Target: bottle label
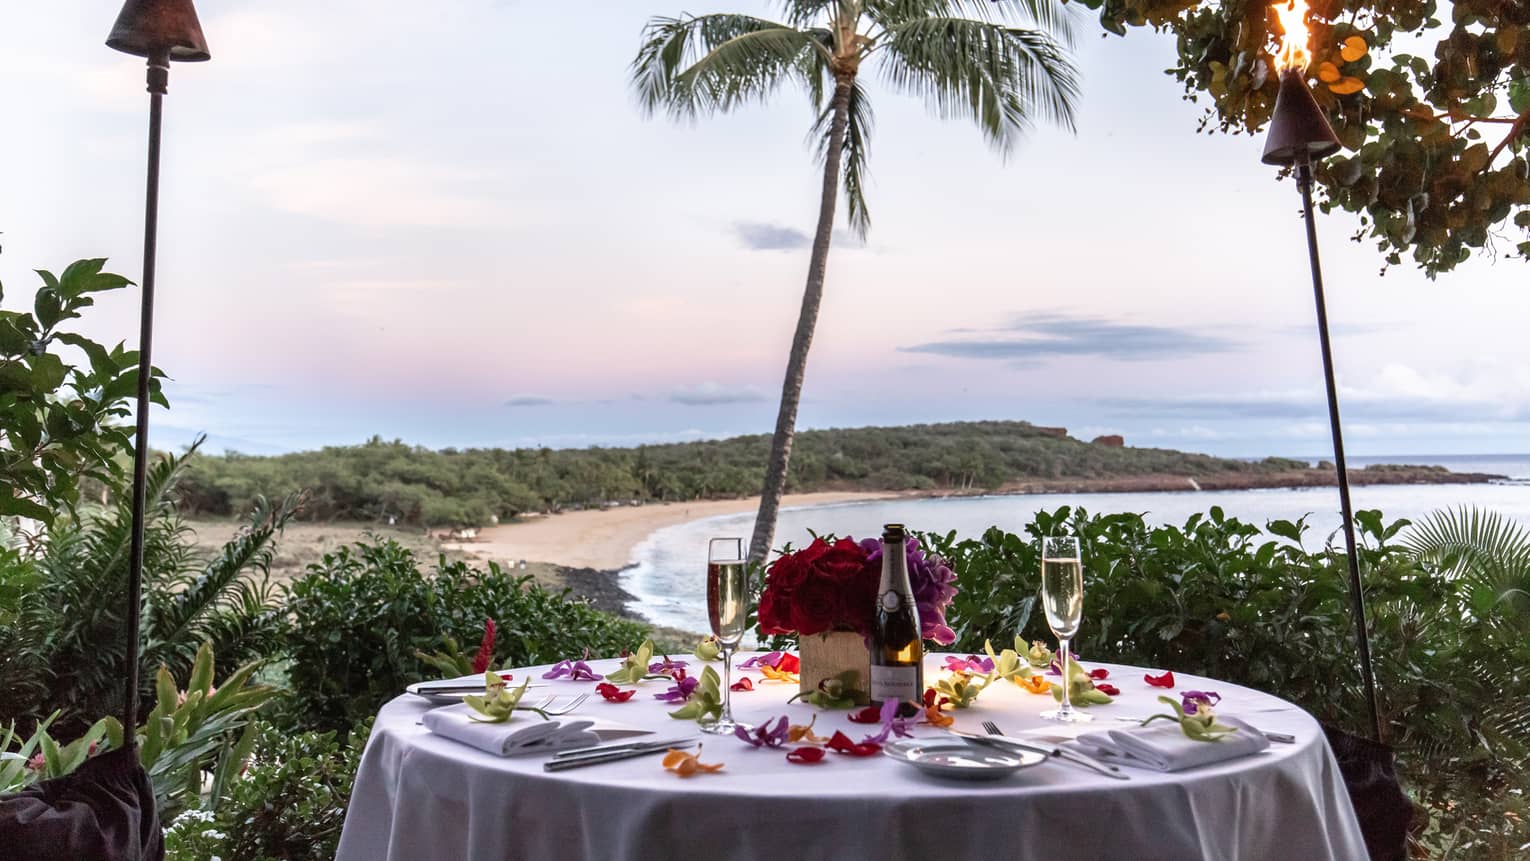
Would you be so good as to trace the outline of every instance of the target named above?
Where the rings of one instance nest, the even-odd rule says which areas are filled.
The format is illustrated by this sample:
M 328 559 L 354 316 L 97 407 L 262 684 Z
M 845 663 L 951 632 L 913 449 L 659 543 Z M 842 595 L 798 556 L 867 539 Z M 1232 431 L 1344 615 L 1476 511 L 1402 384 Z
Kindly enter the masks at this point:
M 921 693 L 918 689 L 918 668 L 913 666 L 881 666 L 873 665 L 870 669 L 870 698 L 875 701 L 884 701 L 890 699 L 901 701 L 920 701 Z
M 882 593 L 880 600 L 880 605 L 883 610 L 889 613 L 895 613 L 902 607 L 904 603 L 902 595 L 896 589 L 890 589 Z

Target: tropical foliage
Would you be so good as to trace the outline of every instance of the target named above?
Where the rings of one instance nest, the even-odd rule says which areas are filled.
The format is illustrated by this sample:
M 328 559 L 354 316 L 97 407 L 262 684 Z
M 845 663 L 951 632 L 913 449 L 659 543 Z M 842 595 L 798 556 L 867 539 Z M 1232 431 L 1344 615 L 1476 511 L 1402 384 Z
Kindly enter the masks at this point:
M 121 456 L 131 450 L 131 436 L 121 420 L 132 415 L 128 399 L 136 392 L 138 355 L 119 344 L 111 350 L 65 327 L 95 302 L 95 295 L 124 287 L 131 283 L 120 275 L 103 272 L 105 259 L 77 260 L 60 274 L 38 269 L 43 285 L 34 294 L 32 313 L 0 310 L 0 516 L 19 515 L 45 524 L 73 509 L 82 477 L 110 482 L 122 476 Z M 150 383 L 151 399 L 165 406 L 157 371 Z M 70 360 L 72 352 L 83 354 L 89 368 L 74 366 Z
M 247 772 L 232 785 L 225 800 L 183 813 L 166 828 L 166 856 L 177 861 L 268 861 L 329 861 L 334 858 L 360 756 L 370 731 L 371 720 L 360 723 L 343 742 L 332 732 L 289 732 L 268 723 L 255 724 Z
M 1312 537 L 1305 522 L 1273 521 L 1263 530 L 1214 509 L 1179 526 L 1150 527 L 1136 514 L 1092 516 L 1066 508 L 1038 514 L 1023 536 L 992 529 L 980 538 L 927 536 L 933 549 L 952 560 L 962 588 L 948 614 L 960 650 L 975 651 L 989 638 L 1051 639 L 1041 614 L 1033 612 L 1040 568 L 1034 538 L 1067 528 L 1082 537 L 1086 584 L 1086 621 L 1075 647 L 1085 660 L 1111 661 L 1197 673 L 1281 694 L 1328 723 L 1366 735 L 1368 717 L 1355 659 L 1345 560 L 1331 545 L 1307 546 Z M 1379 511 L 1357 512 L 1383 722 L 1411 794 L 1429 811 L 1422 839 L 1434 852 L 1508 858 L 1530 838 L 1530 821 L 1524 817 L 1530 787 L 1530 610 L 1525 599 L 1530 581 L 1530 535 L 1498 517 L 1469 511 L 1438 513 L 1410 530 L 1407 521 L 1386 522 Z
M 238 774 L 254 738 L 248 728 L 253 713 L 276 695 L 275 688 L 250 682 L 257 664 L 248 664 L 214 684 L 214 657 L 206 645 L 198 650 L 188 687 L 179 690 L 165 668 L 160 667 L 155 679 L 157 700 L 144 723 L 135 729 L 139 760 L 148 773 L 156 795 L 156 809 L 168 820 L 188 803 L 199 804 L 205 776 L 211 775 L 213 798 Z M 55 711 L 38 723 L 29 737 L 23 738 L 13 725 L 0 729 L 0 793 L 13 791 L 37 781 L 69 774 L 92 755 L 124 745 L 123 725 L 114 717 L 102 718 L 64 744 L 55 739 L 52 726 L 59 713 Z
M 0 664 L 0 677 L 18 693 L 0 702 L 0 720 L 40 714 L 43 705 L 62 711 L 58 727 L 74 734 L 100 714 L 120 711 L 131 502 L 125 494 L 110 508 L 84 508 L 75 516 L 56 521 L 35 557 L 0 554 L 0 585 L 1 611 L 16 620 L 0 637 L 10 648 Z M 176 685 L 188 683 L 199 647 L 211 644 L 220 675 L 274 650 L 283 625 L 276 594 L 266 579 L 277 533 L 292 513 L 296 498 L 274 508 L 257 499 L 244 528 L 211 559 L 202 559 L 170 500 L 196 448 L 184 455 L 165 457 L 152 465 L 148 479 L 144 563 L 144 605 L 139 649 L 145 712 L 153 696 L 153 671 L 163 665 Z
M 839 191 L 842 182 L 852 228 L 863 237 L 871 224 L 865 191 L 874 117 L 861 69 L 868 61 L 891 90 L 920 97 L 939 117 L 971 120 L 995 148 L 1006 154 L 1037 119 L 1072 127 L 1077 90 L 1076 72 L 1058 41 L 1071 38 L 1066 14 L 1054 0 L 780 0 L 781 22 L 736 13 L 651 18 L 632 68 L 633 83 L 644 110 L 684 119 L 715 115 L 769 99 L 785 84 L 803 89 L 817 117 L 809 135 L 824 166 L 819 212 L 799 317 L 787 363 L 779 412 L 765 469 L 761 502 L 750 547 L 751 561 L 763 561 L 771 546 L 780 498 L 785 492 L 806 363 L 820 308 Z M 1013 27 L 1013 19 L 1033 26 Z
M 1449 270 L 1472 255 L 1512 249 L 1523 259 L 1530 255 L 1530 6 L 1498 0 L 1337 0 L 1314 5 L 1310 19 L 1312 60 L 1306 75 L 1346 150 L 1319 165 L 1316 176 L 1327 195 L 1325 206 L 1362 214 L 1356 238 L 1372 237 L 1390 265 L 1408 255 L 1431 276 Z M 1191 96 L 1210 100 L 1201 128 L 1257 133 L 1271 117 L 1279 82 L 1271 55 L 1282 33 L 1270 3 L 1199 0 L 1073 0 L 1097 11 L 1106 30 L 1124 35 L 1129 27 L 1146 26 L 1175 35 L 1178 55 L 1169 71 Z

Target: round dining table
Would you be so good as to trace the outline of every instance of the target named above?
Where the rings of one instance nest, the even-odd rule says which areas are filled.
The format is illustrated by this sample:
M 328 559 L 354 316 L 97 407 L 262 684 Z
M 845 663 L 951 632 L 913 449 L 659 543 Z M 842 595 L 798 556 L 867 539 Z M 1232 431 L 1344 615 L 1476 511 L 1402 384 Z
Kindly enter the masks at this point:
M 1111 779 L 1055 757 L 992 782 L 935 778 L 889 756 L 856 757 L 832 752 L 813 765 L 788 761 L 785 748 L 754 747 L 734 737 L 699 734 L 695 722 L 668 716 L 677 707 L 654 697 L 669 686 L 662 680 L 644 681 L 628 702 L 609 702 L 595 693 L 593 681 L 542 680 L 543 666 L 512 670 L 515 685 L 529 676 L 536 685 L 525 699 L 591 693 L 574 714 L 655 732 L 654 739 L 694 736 L 702 742 L 701 762 L 723 764 L 722 770 L 683 777 L 662 767 L 662 753 L 553 773 L 542 768 L 548 756 L 500 757 L 432 733 L 419 721 L 432 704 L 406 693 L 382 706 L 360 763 L 339 846 L 338 861 L 465 861 L 469 859 L 694 859 L 877 859 L 1022 859 L 1028 861 L 1243 859 L 1361 860 L 1368 856 L 1338 765 L 1316 720 L 1298 707 L 1268 693 L 1178 672 L 1174 690 L 1151 686 L 1144 678 L 1152 669 L 1087 662 L 1121 691 L 1112 704 L 1091 706 L 1091 724 L 1057 725 L 1038 716 L 1055 703 L 1005 681 L 984 691 L 970 708 L 954 710 L 955 729 L 979 733 L 990 720 L 1006 734 L 1053 745 L 1083 731 L 1129 727 L 1129 720 L 1169 711 L 1156 697 L 1193 689 L 1220 693 L 1219 714 L 1234 715 L 1261 731 L 1295 737 L 1256 754 L 1172 773 L 1125 767 L 1129 780 Z M 849 721 L 850 712 L 787 702 L 798 686 L 735 667 L 732 679 L 749 678 L 754 689 L 732 693 L 734 717 L 756 724 L 784 715 L 824 737 L 838 729 L 857 742 L 880 727 Z M 944 675 L 945 655 L 926 655 L 926 684 Z M 915 739 L 940 738 L 946 731 L 923 723 L 912 727 Z M 618 660 L 588 662 L 597 674 L 615 670 Z M 690 657 L 689 672 L 700 673 L 702 662 Z

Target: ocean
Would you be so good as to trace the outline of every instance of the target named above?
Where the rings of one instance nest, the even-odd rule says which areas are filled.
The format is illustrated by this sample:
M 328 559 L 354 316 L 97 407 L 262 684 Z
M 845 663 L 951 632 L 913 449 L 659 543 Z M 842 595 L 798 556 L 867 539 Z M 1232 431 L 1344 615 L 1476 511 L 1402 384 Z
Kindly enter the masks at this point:
M 860 537 L 879 535 L 882 523 L 901 522 L 923 531 L 956 531 L 963 536 L 977 536 L 992 525 L 1018 532 L 1035 512 L 1070 504 L 1094 513 L 1137 512 L 1154 524 L 1181 524 L 1192 514 L 1220 505 L 1228 515 L 1256 523 L 1309 516 L 1313 538 L 1320 540 L 1341 526 L 1337 490 L 1331 487 L 1232 491 L 1014 495 L 905 499 L 782 509 L 774 543 L 800 546 L 811 540 L 810 531 Z M 708 518 L 658 530 L 634 550 L 635 564 L 621 572 L 621 586 L 637 598 L 630 607 L 655 623 L 695 631 L 707 630 L 703 585 L 707 538 L 751 535 L 753 513 Z M 1530 526 L 1530 454 L 1501 455 L 1352 457 L 1353 468 L 1372 463 L 1440 465 L 1458 472 L 1481 472 L 1508 476 L 1508 481 L 1483 485 L 1384 485 L 1351 488 L 1356 509 L 1380 509 L 1389 520 L 1405 517 L 1415 519 L 1439 509 L 1468 505 L 1495 511 Z

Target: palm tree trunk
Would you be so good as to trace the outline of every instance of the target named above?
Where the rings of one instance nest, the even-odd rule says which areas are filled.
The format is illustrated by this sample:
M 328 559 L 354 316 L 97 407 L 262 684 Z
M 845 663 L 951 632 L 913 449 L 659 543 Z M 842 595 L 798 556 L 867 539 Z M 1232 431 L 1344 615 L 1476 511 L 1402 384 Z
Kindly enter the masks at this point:
M 834 221 L 851 94 L 854 80 L 853 73 L 837 76 L 825 163 L 820 211 L 801 308 L 785 374 L 778 416 L 766 469 L 760 504 L 749 550 L 750 562 L 763 562 L 771 549 L 779 506 L 785 490 L 797 416 L 809 352 L 820 308 Z

